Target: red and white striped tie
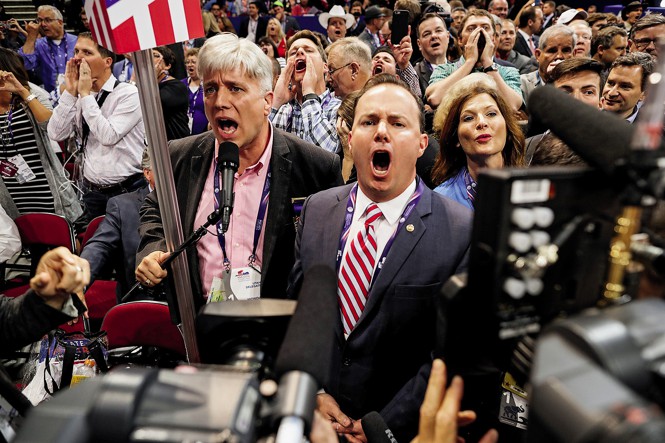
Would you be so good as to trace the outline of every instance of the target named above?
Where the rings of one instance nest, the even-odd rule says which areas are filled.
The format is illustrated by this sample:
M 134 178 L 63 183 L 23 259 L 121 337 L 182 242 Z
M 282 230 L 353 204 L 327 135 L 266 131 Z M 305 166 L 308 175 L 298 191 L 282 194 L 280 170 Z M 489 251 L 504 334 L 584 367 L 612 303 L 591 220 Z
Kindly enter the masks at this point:
M 338 280 L 338 298 L 345 335 L 350 334 L 364 310 L 373 273 L 377 252 L 377 241 L 373 223 L 383 215 L 376 203 L 371 203 L 366 210 L 364 227 L 359 230 L 357 236 L 352 239 L 346 255 L 341 263 Z

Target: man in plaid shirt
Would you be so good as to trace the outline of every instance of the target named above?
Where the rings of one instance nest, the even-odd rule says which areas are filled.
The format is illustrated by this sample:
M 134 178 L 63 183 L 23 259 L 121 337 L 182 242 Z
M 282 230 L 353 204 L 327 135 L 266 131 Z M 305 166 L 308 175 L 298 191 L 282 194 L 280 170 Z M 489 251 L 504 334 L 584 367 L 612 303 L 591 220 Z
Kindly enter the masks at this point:
M 330 152 L 336 153 L 340 148 L 336 127 L 337 110 L 341 102 L 330 93 L 325 84 L 325 72 L 327 71 L 326 56 L 320 41 L 311 31 L 305 30 L 295 34 L 287 43 L 287 63 L 275 86 L 273 105 L 269 118 L 275 127 L 291 133 Z

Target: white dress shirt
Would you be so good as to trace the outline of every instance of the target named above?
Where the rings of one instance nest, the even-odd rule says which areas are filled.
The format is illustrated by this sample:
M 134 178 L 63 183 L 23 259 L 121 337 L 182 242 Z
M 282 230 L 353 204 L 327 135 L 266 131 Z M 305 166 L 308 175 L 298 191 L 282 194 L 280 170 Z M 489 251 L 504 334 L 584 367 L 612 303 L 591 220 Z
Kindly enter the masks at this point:
M 11 258 L 18 252 L 21 250 L 21 242 L 19 232 L 14 222 L 7 214 L 4 208 L 0 205 L 0 264 L 5 262 Z
M 386 245 L 397 227 L 400 218 L 410 198 L 416 190 L 416 180 L 413 181 L 400 195 L 389 201 L 377 204 L 383 215 L 374 224 L 374 230 L 376 235 L 377 245 L 377 254 L 375 261 L 374 270 L 378 266 L 379 260 Z M 372 202 L 358 186 L 355 208 L 349 234 L 344 249 L 341 263 L 342 263 L 349 249 L 350 244 L 353 238 L 357 236 L 360 229 L 364 227 L 366 216 L 365 212 L 367 208 Z
M 86 180 L 97 185 L 109 185 L 118 183 L 130 176 L 142 171 L 140 165 L 144 146 L 145 131 L 141 111 L 137 86 L 122 82 L 114 89 L 116 79 L 112 74 L 100 89 L 111 91 L 100 110 L 96 97 L 92 94 L 85 97 L 75 97 L 65 90 L 48 124 L 48 136 L 57 141 L 65 140 L 75 132 L 80 141 L 82 136 L 82 118 L 85 118 L 90 130 L 85 149 L 84 169 L 83 174 Z

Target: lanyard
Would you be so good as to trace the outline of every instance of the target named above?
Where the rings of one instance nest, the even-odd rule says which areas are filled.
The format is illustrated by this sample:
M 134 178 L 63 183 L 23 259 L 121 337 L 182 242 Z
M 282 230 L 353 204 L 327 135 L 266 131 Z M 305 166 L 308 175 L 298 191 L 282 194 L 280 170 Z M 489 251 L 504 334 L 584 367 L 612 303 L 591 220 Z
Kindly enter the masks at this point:
M 254 230 L 253 246 L 252 253 L 248 259 L 251 268 L 256 260 L 256 252 L 261 232 L 267 209 L 269 196 L 271 177 L 271 169 L 269 165 L 261 196 L 261 198 Z M 222 231 L 221 221 L 217 225 L 218 240 L 223 254 L 223 262 L 227 273 L 230 269 L 230 262 L 227 256 L 225 245 L 225 236 Z M 220 192 L 220 181 L 215 159 L 215 167 L 216 171 L 214 175 L 214 204 L 215 210 L 219 210 Z
M 189 89 L 190 102 L 189 109 L 189 116 L 192 117 L 194 113 L 196 102 L 200 93 L 202 89 L 202 87 L 201 83 L 199 83 L 199 87 L 195 93 L 192 93 L 191 89 L 187 88 Z M 191 78 L 189 78 L 188 81 L 188 85 L 192 84 L 191 83 Z
M 399 219 L 398 224 L 386 244 L 378 261 L 378 265 L 372 277 L 370 284 L 370 288 L 380 272 L 384 262 L 401 227 L 404 224 L 422 196 L 424 189 L 423 181 L 417 178 L 417 184 L 416 189 L 409 199 L 405 208 Z M 338 273 L 341 264 L 342 256 L 349 234 L 355 208 L 358 184 L 356 183 L 351 190 L 347 203 L 344 227 L 343 228 L 339 248 L 337 252 L 336 266 Z
M 56 77 L 60 72 L 60 67 L 58 64 L 55 52 L 54 51 L 54 47 L 58 48 L 60 47 L 50 40 L 46 40 L 49 48 L 56 72 Z M 67 35 L 65 34 L 63 37 L 64 48 L 65 54 L 65 64 L 66 64 L 68 53 Z

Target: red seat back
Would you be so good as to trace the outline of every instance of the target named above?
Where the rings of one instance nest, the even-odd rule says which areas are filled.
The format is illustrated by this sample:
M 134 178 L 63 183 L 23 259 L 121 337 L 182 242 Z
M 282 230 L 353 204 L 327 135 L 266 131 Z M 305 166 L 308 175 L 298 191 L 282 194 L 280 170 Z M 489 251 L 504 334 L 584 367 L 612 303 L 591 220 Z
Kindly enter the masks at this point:
M 132 346 L 153 346 L 174 351 L 181 355 L 186 356 L 184 340 L 179 330 L 171 321 L 168 305 L 164 302 L 150 301 L 136 301 L 117 305 L 109 310 L 103 321 L 101 329 L 106 331 L 108 335 L 109 349 Z
M 14 221 L 20 233 L 22 244 L 26 246 L 40 245 L 50 247 L 56 247 L 61 246 L 65 247 L 73 253 L 75 252 L 75 240 L 73 228 L 68 220 L 64 217 L 59 215 L 48 213 L 29 213 L 17 217 Z

